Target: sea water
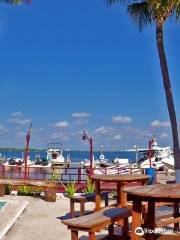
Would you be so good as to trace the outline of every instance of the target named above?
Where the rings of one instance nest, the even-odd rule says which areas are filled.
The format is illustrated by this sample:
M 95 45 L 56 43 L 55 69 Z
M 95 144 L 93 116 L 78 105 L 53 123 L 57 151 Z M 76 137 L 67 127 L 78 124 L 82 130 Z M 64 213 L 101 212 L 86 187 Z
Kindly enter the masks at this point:
M 84 160 L 85 159 L 89 159 L 89 152 L 83 151 L 65 151 L 64 150 L 63 155 L 65 158 L 65 160 L 70 153 L 70 158 L 72 163 L 74 163 L 68 171 L 68 173 L 72 173 L 72 178 L 76 178 L 77 181 L 77 169 L 72 169 L 75 168 L 80 167 L 80 162 Z M 104 152 L 105 158 L 108 159 L 109 163 L 111 163 L 113 159 L 117 158 L 116 157 L 125 159 L 129 159 L 130 164 L 131 163 L 135 162 L 135 152 L 131 151 L 119 151 L 115 152 Z M 41 168 L 31 168 L 30 171 L 29 177 L 33 179 L 51 179 L 53 169 Z M 6 167 L 6 174 L 5 172 L 6 177 L 12 177 L 17 179 L 21 179 L 24 178 L 24 167 Z M 21 153 L 23 152 L 19 150 L 10 150 L 6 151 L 1 151 L 1 155 L 6 157 L 4 158 L 10 158 L 17 157 L 22 158 L 20 157 L 25 156 L 25 152 Z M 32 150 L 28 152 L 31 160 L 34 161 L 36 155 L 38 154 L 42 158 L 46 158 L 47 154 L 45 150 L 41 150 L 37 151 Z M 96 151 L 92 153 L 94 154 L 94 159 L 99 159 L 99 157 L 101 153 Z M 69 175 L 64 174 L 62 180 L 68 180 L 69 176 Z M 2 173 L 2 166 L 0 166 L 0 176 Z
M 135 152 L 131 151 L 117 151 L 107 152 L 105 150 L 104 154 L 105 156 L 109 161 L 110 162 L 117 157 L 120 158 L 125 158 L 129 159 L 129 162 L 135 162 Z M 71 161 L 74 162 L 80 162 L 85 159 L 89 159 L 89 155 L 90 155 L 88 151 L 65 151 L 64 150 L 63 155 L 66 159 L 68 154 L 69 155 L 70 154 Z M 16 157 L 21 158 L 23 154 L 23 156 L 25 156 L 25 152 L 18 150 L 1 150 L 0 152 L 3 158 L 4 155 L 6 159 L 7 158 L 11 158 Z M 40 157 L 45 159 L 47 154 L 45 150 L 41 150 L 37 151 L 32 150 L 28 152 L 31 160 L 34 160 L 36 154 L 40 154 Z M 99 157 L 101 153 L 97 151 L 95 151 L 93 152 L 94 156 L 94 159 L 99 159 Z

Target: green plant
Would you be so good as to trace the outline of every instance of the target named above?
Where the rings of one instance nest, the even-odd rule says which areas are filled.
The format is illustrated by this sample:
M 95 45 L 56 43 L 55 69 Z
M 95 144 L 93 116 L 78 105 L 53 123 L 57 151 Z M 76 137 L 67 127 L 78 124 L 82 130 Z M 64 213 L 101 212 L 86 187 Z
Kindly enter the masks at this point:
M 112 192 L 112 196 L 113 198 L 117 198 L 117 191 L 113 190 Z
M 34 196 L 40 196 L 41 192 L 41 188 L 38 186 L 35 187 L 33 193 L 34 191 Z
M 51 177 L 51 181 L 59 181 L 60 180 L 58 174 L 54 173 L 53 173 Z
M 30 186 L 21 186 L 19 187 L 18 188 L 18 195 L 25 196 L 32 196 L 33 195 L 32 191 L 32 187 Z
M 13 185 L 7 184 L 5 186 L 5 193 L 6 195 L 10 195 L 11 194 L 12 186 Z
M 77 191 L 76 182 L 75 180 L 72 182 L 67 183 L 67 186 L 66 186 L 61 182 L 64 187 L 65 191 L 66 195 L 67 193 L 68 198 L 74 197 L 73 196 L 76 191 Z
M 92 181 L 90 177 L 87 177 L 87 183 L 86 187 L 82 190 L 82 192 L 87 194 L 92 193 L 94 193 L 95 189 L 95 183 L 92 183 Z

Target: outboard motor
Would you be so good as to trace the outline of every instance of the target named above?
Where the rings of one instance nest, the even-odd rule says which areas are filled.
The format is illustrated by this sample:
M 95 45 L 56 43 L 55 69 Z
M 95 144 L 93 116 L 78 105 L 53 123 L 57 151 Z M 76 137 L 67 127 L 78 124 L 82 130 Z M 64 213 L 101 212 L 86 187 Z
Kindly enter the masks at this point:
M 9 159 L 8 163 L 10 164 L 8 165 L 16 165 L 15 159 L 14 158 L 10 158 L 12 159 Z

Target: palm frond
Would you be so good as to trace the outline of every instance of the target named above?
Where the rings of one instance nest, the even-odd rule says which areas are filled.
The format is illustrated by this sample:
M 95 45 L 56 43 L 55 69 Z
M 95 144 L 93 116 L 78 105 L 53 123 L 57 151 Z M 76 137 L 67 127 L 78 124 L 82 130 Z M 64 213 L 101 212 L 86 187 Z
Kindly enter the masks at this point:
M 175 14 L 177 22 L 180 18 L 180 2 L 179 0 L 176 6 L 175 12 L 177 12 Z
M 153 12 L 150 6 L 147 2 L 148 1 L 142 1 L 144 2 L 136 3 L 135 3 L 128 5 L 127 10 L 128 14 L 129 14 L 133 21 L 133 22 L 137 23 L 138 26 L 141 31 L 143 27 L 144 27 L 151 24 L 153 20 Z
M 130 4 L 137 1 L 138 0 L 134 1 L 136 0 L 105 0 L 107 4 L 107 6 L 111 6 L 116 3 L 124 4 L 127 3 L 125 4 Z

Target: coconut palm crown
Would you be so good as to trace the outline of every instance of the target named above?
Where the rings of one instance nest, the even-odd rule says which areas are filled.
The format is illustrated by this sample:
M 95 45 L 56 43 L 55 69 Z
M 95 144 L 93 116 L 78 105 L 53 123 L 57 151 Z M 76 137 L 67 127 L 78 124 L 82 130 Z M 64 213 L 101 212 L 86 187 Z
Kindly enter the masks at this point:
M 164 45 L 163 28 L 164 24 L 170 17 L 175 16 L 177 22 L 180 18 L 180 0 L 106 0 L 107 4 L 111 6 L 112 4 L 117 3 L 121 3 L 127 6 L 127 12 L 132 20 L 137 24 L 140 30 L 149 25 L 155 23 L 156 27 L 156 39 L 158 52 L 159 56 L 164 88 L 165 89 L 166 99 L 171 124 L 173 140 L 173 147 L 175 164 L 176 174 L 176 182 L 180 182 L 180 151 L 178 135 L 178 130 L 175 110 L 172 92 L 171 85 L 166 57 Z

